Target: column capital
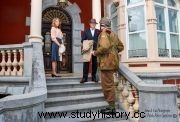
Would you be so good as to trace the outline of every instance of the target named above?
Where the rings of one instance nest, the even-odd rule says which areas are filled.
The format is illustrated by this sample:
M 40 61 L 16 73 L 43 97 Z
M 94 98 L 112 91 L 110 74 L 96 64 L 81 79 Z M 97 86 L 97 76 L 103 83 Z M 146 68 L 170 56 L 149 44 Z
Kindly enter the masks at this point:
M 147 24 L 157 24 L 157 19 L 152 19 L 154 18 L 150 19 L 147 19 Z

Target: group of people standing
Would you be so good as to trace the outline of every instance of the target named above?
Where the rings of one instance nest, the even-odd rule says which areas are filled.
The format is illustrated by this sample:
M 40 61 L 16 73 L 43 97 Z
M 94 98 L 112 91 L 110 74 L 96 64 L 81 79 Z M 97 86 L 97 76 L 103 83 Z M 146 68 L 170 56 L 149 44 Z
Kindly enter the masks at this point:
M 118 53 L 122 51 L 123 51 L 124 47 L 123 44 L 116 34 L 112 31 L 111 30 L 111 22 L 110 20 L 106 18 L 102 18 L 99 23 L 100 23 L 100 30 L 96 28 L 96 24 L 98 24 L 95 19 L 91 19 L 89 22 L 90 28 L 84 31 L 81 42 L 83 43 L 84 40 L 93 40 L 93 51 L 91 52 L 92 56 L 92 74 L 91 74 L 93 83 L 94 82 L 98 82 L 96 75 L 97 71 L 97 67 L 99 67 L 101 78 L 101 84 L 104 95 L 105 98 L 109 105 L 107 108 L 101 110 L 101 112 L 108 113 L 114 111 L 115 113 L 115 89 L 113 75 L 118 69 L 119 67 L 119 57 Z M 61 22 L 58 18 L 54 18 L 52 24 L 51 32 L 52 48 L 52 54 L 51 58 L 52 62 L 52 77 L 57 77 L 56 69 L 57 65 L 57 61 L 59 61 L 58 56 L 58 48 L 61 47 L 62 42 L 63 44 L 62 38 L 63 36 L 61 31 L 59 28 Z M 90 62 L 84 62 L 83 65 L 83 76 L 80 82 L 81 83 L 83 83 L 88 82 L 88 78 L 89 66 Z

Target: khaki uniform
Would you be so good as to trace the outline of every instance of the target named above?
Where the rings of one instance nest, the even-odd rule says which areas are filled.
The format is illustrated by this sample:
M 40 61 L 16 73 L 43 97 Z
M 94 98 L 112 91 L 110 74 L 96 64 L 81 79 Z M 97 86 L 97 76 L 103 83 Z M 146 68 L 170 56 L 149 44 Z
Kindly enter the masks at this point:
M 101 72 L 101 85 L 103 90 L 104 96 L 106 100 L 109 104 L 114 104 L 115 102 L 115 90 L 113 77 L 113 73 L 117 71 L 119 67 L 119 58 L 118 53 L 122 51 L 124 48 L 123 44 L 122 43 L 119 39 L 117 35 L 113 32 L 101 32 L 101 35 L 100 33 L 99 38 L 97 46 L 97 50 L 94 54 L 98 57 L 98 60 L 99 68 Z

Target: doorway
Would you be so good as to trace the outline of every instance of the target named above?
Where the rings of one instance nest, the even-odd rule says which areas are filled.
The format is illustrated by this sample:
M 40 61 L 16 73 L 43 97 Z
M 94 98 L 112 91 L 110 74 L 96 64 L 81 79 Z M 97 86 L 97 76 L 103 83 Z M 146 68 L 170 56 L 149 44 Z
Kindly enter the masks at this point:
M 57 72 L 60 73 L 72 73 L 72 20 L 69 14 L 60 6 L 56 6 L 54 7 L 50 7 L 46 9 L 42 12 L 42 36 L 44 37 L 43 42 L 44 42 L 43 51 L 45 69 L 46 73 L 49 73 L 51 70 L 51 37 L 50 33 L 51 29 L 51 23 L 53 18 L 58 18 L 62 21 L 61 28 L 62 31 L 64 36 L 63 38 L 66 49 L 65 54 L 64 52 L 62 62 L 58 62 Z

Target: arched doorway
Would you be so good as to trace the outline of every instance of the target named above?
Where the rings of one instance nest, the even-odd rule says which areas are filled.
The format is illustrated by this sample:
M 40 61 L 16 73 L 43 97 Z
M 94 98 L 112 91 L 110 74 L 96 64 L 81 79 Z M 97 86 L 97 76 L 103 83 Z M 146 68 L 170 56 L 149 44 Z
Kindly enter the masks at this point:
M 43 49 L 44 57 L 45 70 L 48 74 L 49 71 L 51 71 L 51 59 L 50 61 L 51 53 L 51 42 L 50 35 L 51 25 L 52 19 L 56 17 L 60 19 L 62 21 L 62 25 L 61 29 L 63 33 L 64 37 L 65 47 L 66 45 L 66 51 L 64 55 L 63 56 L 63 60 L 60 64 L 60 62 L 58 62 L 58 72 L 60 72 L 60 71 L 64 73 L 71 73 L 72 71 L 72 21 L 71 17 L 64 8 L 65 6 L 66 8 L 66 4 L 58 4 L 57 6 L 51 7 L 46 8 L 42 13 L 42 34 L 44 38 L 44 45 Z

